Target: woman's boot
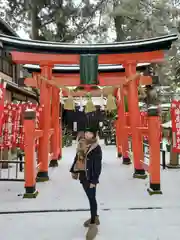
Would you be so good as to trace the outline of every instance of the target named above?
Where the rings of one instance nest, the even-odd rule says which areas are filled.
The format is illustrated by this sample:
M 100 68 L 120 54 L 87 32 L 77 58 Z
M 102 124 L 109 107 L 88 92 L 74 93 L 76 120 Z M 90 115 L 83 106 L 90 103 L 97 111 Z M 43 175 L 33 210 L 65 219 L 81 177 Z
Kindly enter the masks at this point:
M 84 222 L 84 227 L 89 227 L 90 225 L 91 219 L 89 219 Z M 101 225 L 100 224 L 99 216 L 96 216 L 95 220 L 95 224 L 97 225 Z
M 91 240 L 95 239 L 96 236 L 98 232 L 98 229 L 96 224 L 91 224 L 90 223 L 89 228 L 86 235 L 86 240 Z

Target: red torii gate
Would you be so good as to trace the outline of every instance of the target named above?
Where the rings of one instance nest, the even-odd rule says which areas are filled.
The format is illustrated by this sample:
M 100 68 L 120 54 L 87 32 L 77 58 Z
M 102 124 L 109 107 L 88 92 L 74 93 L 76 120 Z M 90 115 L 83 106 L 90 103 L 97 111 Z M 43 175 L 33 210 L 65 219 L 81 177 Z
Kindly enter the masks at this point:
M 98 78 L 99 82 L 98 86 L 119 86 L 119 82 L 124 83 L 126 82 L 125 69 L 120 65 L 107 65 L 103 66 L 103 65 L 99 67 L 99 71 Z M 53 74 L 52 80 L 54 80 L 58 86 L 79 86 L 80 84 L 80 73 L 79 75 L 80 70 L 79 66 L 74 67 L 64 66 L 58 66 L 60 67 L 53 68 Z M 30 65 L 26 64 L 28 65 L 24 65 L 24 68 L 30 72 L 36 80 L 35 81 L 31 78 L 26 78 L 24 82 L 26 86 L 27 85 L 35 87 L 38 87 L 37 84 L 40 84 L 41 79 L 40 78 L 41 73 L 40 72 L 40 67 L 36 65 Z M 141 78 L 137 80 L 140 82 L 137 84 L 142 85 L 151 84 L 151 78 L 147 76 L 141 76 Z M 141 72 L 142 71 L 150 65 L 150 63 L 145 63 L 137 65 L 137 71 Z M 76 96 L 78 96 L 78 93 L 76 93 Z
M 98 78 L 99 82 L 98 86 L 104 87 L 105 86 L 114 86 L 114 95 L 117 96 L 117 90 L 119 86 L 119 83 L 124 84 L 123 95 L 127 95 L 127 85 L 126 87 L 127 80 L 125 72 L 125 68 L 122 67 L 122 65 L 99 65 L 99 73 Z M 65 86 L 70 86 L 72 87 L 80 85 L 80 75 L 79 77 L 80 67 L 78 66 L 68 66 L 62 65 L 64 66 L 56 66 L 52 69 L 53 75 L 52 79 L 55 85 L 60 87 Z M 37 65 L 26 64 L 24 67 L 28 72 L 32 74 L 32 78 L 26 78 L 24 81 L 25 85 L 34 87 L 39 88 L 42 80 L 41 79 L 40 67 Z M 102 92 L 101 90 L 96 90 L 88 89 L 86 85 L 86 90 L 76 91 L 70 94 L 75 97 L 79 97 L 84 96 L 87 92 L 89 90 L 94 97 L 100 96 Z M 151 77 L 141 75 L 136 81 L 137 85 L 151 85 L 152 81 Z M 142 63 L 137 65 L 137 71 L 141 73 L 147 72 L 150 65 L 150 63 Z M 119 138 L 121 134 L 117 135 L 117 149 L 118 157 L 122 156 L 122 152 L 120 140 Z M 63 90 L 63 96 L 68 96 L 67 90 Z M 127 164 L 126 158 L 123 158 L 123 164 Z M 107 95 L 107 93 L 103 93 L 103 97 Z
M 159 123 L 158 114 L 156 110 L 149 111 L 149 128 L 140 128 L 140 114 L 138 104 L 138 94 L 137 87 L 139 83 L 144 82 L 150 84 L 150 78 L 138 75 L 136 71 L 137 63 L 141 63 L 148 62 L 148 63 L 162 61 L 164 57 L 164 51 L 170 48 L 173 41 L 177 40 L 177 35 L 170 35 L 152 39 L 132 41 L 112 44 L 95 44 L 87 45 L 46 42 L 40 41 L 30 41 L 4 35 L 0 35 L 0 41 L 3 43 L 3 47 L 11 52 L 12 60 L 18 64 L 38 64 L 41 69 L 40 75 L 34 74 L 32 79 L 26 79 L 25 82 L 40 89 L 40 103 L 43 109 L 40 121 L 40 131 L 35 131 L 35 127 L 33 124 L 34 112 L 25 112 L 25 134 L 26 138 L 25 155 L 25 160 L 28 164 L 26 170 L 27 180 L 25 185 L 27 197 L 31 197 L 36 195 L 35 178 L 30 171 L 33 171 L 33 161 L 34 147 L 33 147 L 35 135 L 40 137 L 38 153 L 38 160 L 40 164 L 38 175 L 38 180 L 45 181 L 49 179 L 48 173 L 49 155 L 49 139 L 52 134 L 51 147 L 53 155 L 50 164 L 57 165 L 58 157 L 61 157 L 61 130 L 61 125 L 59 125 L 59 87 L 62 86 L 81 86 L 80 76 L 77 74 L 70 78 L 64 75 L 58 75 L 53 78 L 52 69 L 55 64 L 80 64 L 80 55 L 85 55 L 98 54 L 98 64 L 122 64 L 125 69 L 125 77 L 117 74 L 103 76 L 103 74 L 99 74 L 99 83 L 95 85 L 106 86 L 117 86 L 116 94 L 118 105 L 117 136 L 118 144 L 118 153 L 122 154 L 124 163 L 129 164 L 130 160 L 128 156 L 128 131 L 130 131 L 132 136 L 133 155 L 134 163 L 134 177 L 141 178 L 146 178 L 144 166 L 142 163 L 143 158 L 142 139 L 142 134 L 149 134 L 150 150 L 151 159 L 150 168 L 151 175 L 150 178 L 150 192 L 155 193 L 161 193 L 160 188 L 160 160 L 159 127 Z M 129 129 L 125 129 L 125 116 L 123 99 L 125 87 L 127 92 L 130 117 L 130 125 Z

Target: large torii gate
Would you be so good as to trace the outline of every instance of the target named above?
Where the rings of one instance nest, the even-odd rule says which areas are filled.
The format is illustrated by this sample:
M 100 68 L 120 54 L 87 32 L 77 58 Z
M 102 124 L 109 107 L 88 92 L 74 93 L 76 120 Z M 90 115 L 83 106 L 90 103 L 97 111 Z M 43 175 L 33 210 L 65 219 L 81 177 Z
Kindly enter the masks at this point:
M 13 61 L 18 64 L 36 64 L 40 66 L 41 72 L 37 76 L 36 72 L 31 79 L 26 79 L 26 84 L 40 88 L 40 104 L 44 106 L 40 122 L 40 127 L 43 133 L 40 139 L 38 154 L 38 158 L 41 163 L 38 178 L 42 180 L 48 180 L 49 137 L 52 135 L 51 142 L 53 157 L 51 161 L 51 165 L 57 165 L 58 155 L 61 156 L 61 151 L 59 135 L 61 134 L 61 128 L 59 124 L 59 89 L 63 86 L 83 86 L 85 90 L 93 86 L 116 86 L 118 91 L 115 92 L 118 104 L 118 120 L 117 124 L 118 150 L 119 154 L 122 154 L 124 163 L 130 163 L 127 151 L 128 145 L 127 135 L 129 130 L 125 129 L 124 98 L 124 89 L 126 88 L 130 118 L 130 129 L 132 137 L 132 143 L 134 166 L 134 177 L 140 177 L 144 178 L 146 174 L 141 162 L 143 155 L 141 135 L 138 129 L 140 126 L 140 114 L 138 104 L 138 93 L 137 88 L 138 84 L 144 83 L 150 85 L 151 83 L 151 77 L 141 76 L 136 71 L 137 64 L 146 62 L 149 63 L 163 61 L 166 50 L 170 49 L 172 42 L 178 39 L 176 34 L 144 40 L 139 40 L 115 43 L 107 44 L 77 44 L 50 42 L 26 40 L 0 34 L 0 40 L 4 48 L 11 53 Z M 52 70 L 55 64 L 68 65 L 83 65 L 87 69 L 88 63 L 90 64 L 92 57 L 99 64 L 106 66 L 112 64 L 116 65 L 121 64 L 125 69 L 125 75 L 118 73 L 101 73 L 97 74 L 98 78 L 91 81 L 93 82 L 81 81 L 85 79 L 78 72 L 70 76 L 66 74 L 60 74 L 52 78 Z M 160 145 L 152 143 L 150 150 L 155 162 L 160 156 Z M 160 180 L 158 175 L 158 179 L 150 180 L 150 188 L 154 191 L 160 191 Z M 32 193 L 35 191 L 35 187 L 26 185 L 26 193 Z M 152 111 L 148 114 L 154 117 L 158 115 L 157 111 Z M 158 134 L 154 132 L 154 136 L 158 138 Z M 28 114 L 27 118 L 31 118 Z M 150 124 L 152 128 L 152 120 Z
M 125 68 L 120 64 L 108 64 L 104 65 L 100 64 L 96 67 L 98 67 L 98 79 L 100 83 L 98 86 L 101 86 L 101 88 L 94 91 L 86 86 L 85 90 L 81 88 L 77 91 L 76 85 L 77 86 L 79 85 L 80 75 L 80 65 L 55 65 L 52 69 L 52 78 L 56 83 L 57 85 L 62 86 L 62 82 L 64 86 L 71 86 L 74 91 L 71 91 L 71 96 L 80 98 L 86 94 L 88 89 L 91 96 L 96 97 L 104 97 L 108 96 L 108 91 L 102 91 L 102 88 L 107 85 L 114 86 L 113 91 L 115 95 L 117 91 L 117 86 L 119 86 L 120 79 L 122 83 L 126 79 Z M 150 71 L 151 63 L 139 63 L 136 68 L 137 72 L 142 75 L 139 81 L 139 85 L 147 85 L 152 83 L 152 79 L 147 76 Z M 39 65 L 26 64 L 23 66 L 33 77 L 33 78 L 40 79 L 41 69 Z M 117 145 L 117 156 L 122 157 L 121 149 L 120 136 L 122 134 L 118 134 L 116 141 Z M 35 81 L 31 78 L 25 78 L 24 81 L 23 86 L 30 86 L 39 87 L 34 85 Z M 64 88 L 63 93 L 63 97 L 68 97 L 67 89 Z M 123 164 L 129 164 L 130 160 L 123 158 Z M 127 95 L 126 91 L 124 91 L 124 94 Z M 142 76 L 145 74 L 145 77 Z M 63 83 L 62 81 L 63 78 Z
M 110 64 L 102 65 L 100 64 L 98 68 L 98 82 L 99 80 L 98 86 L 104 87 L 107 86 L 114 86 L 114 90 L 115 88 L 116 90 L 120 83 L 126 82 L 126 78 L 125 69 L 122 65 L 118 64 L 119 65 L 115 64 L 109 65 Z M 69 86 L 73 87 L 81 85 L 85 85 L 80 83 L 80 66 L 78 65 L 74 66 L 62 65 L 57 65 L 59 66 L 54 66 L 54 68 L 52 68 L 52 80 L 54 80 L 59 87 L 65 86 Z M 38 79 L 35 81 L 31 78 L 26 78 L 24 82 L 25 85 L 37 87 L 39 87 L 35 84 L 39 82 L 40 77 L 41 69 L 39 65 L 25 64 L 23 67 L 34 76 L 32 77 Z M 148 66 L 150 66 L 150 63 L 141 63 L 137 65 L 136 69 L 138 73 L 139 72 L 147 71 Z M 151 78 L 150 78 L 146 76 L 141 76 L 140 78 L 139 85 L 144 85 L 151 84 Z M 74 96 L 79 97 L 77 96 L 82 96 L 86 93 L 86 89 L 84 93 L 80 92 L 78 92 L 74 93 Z M 96 91 L 92 93 L 95 97 L 100 95 L 100 91 Z M 67 95 L 66 91 L 64 91 L 64 95 Z

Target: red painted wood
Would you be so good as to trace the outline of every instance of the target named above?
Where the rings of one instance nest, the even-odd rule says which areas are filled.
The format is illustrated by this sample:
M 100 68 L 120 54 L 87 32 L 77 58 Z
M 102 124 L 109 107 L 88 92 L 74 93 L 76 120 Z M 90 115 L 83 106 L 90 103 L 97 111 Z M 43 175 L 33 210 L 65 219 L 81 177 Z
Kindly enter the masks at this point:
M 79 64 L 80 55 L 66 54 L 45 54 L 31 53 L 23 52 L 11 51 L 12 59 L 15 63 L 22 64 L 41 64 L 45 63 L 58 64 Z M 134 61 L 138 63 L 151 62 L 155 62 L 162 61 L 164 57 L 164 52 L 162 51 L 155 51 L 153 52 L 129 53 L 130 54 L 105 54 L 99 55 L 99 64 L 121 64 L 124 62 L 134 62 Z

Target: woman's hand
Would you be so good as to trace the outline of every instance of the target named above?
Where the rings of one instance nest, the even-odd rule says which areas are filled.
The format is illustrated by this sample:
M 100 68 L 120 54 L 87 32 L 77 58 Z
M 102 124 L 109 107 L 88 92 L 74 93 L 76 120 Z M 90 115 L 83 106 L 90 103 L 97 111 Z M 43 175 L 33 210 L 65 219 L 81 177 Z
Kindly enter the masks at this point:
M 91 183 L 90 184 L 90 188 L 92 188 L 96 187 L 96 185 Z
M 71 173 L 72 178 L 76 180 L 78 179 L 78 173 Z

